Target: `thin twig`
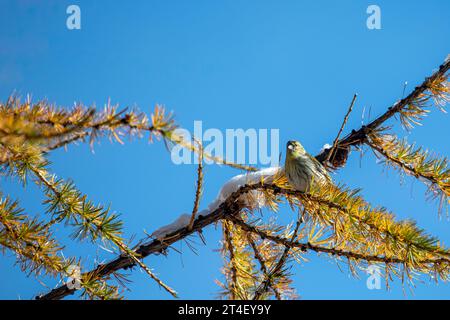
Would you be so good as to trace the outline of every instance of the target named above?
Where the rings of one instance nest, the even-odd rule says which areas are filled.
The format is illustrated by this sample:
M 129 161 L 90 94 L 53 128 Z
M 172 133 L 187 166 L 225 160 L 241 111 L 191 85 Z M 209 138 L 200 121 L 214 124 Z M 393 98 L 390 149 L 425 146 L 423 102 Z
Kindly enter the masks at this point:
M 192 212 L 192 213 L 189 224 L 189 229 L 191 230 L 197 213 L 199 208 L 200 200 L 202 192 L 203 182 L 203 148 L 202 144 L 198 141 L 194 139 L 196 143 L 197 143 L 199 148 L 198 159 L 199 162 L 197 170 L 197 182 L 195 198 L 194 205 Z
M 166 131 L 150 126 L 142 127 L 134 125 L 129 122 L 129 117 L 126 113 L 123 117 L 114 119 L 114 123 L 110 124 L 119 127 L 125 127 L 133 130 L 146 131 L 146 132 L 159 134 L 164 138 L 187 149 L 200 155 L 200 150 L 191 143 L 184 140 L 179 136 L 173 133 L 169 135 Z M 49 146 L 43 148 L 44 153 L 63 147 L 71 143 L 81 140 L 90 134 L 88 130 L 96 129 L 97 130 L 109 128 L 107 121 L 101 123 L 97 123 L 82 129 L 85 131 L 78 132 L 69 137 L 70 138 L 63 139 Z M 256 167 L 234 163 L 208 153 L 203 153 L 202 158 L 206 158 L 216 163 L 225 165 L 237 169 L 248 171 L 258 171 Z
M 263 294 L 267 292 L 270 287 L 270 283 L 272 282 L 271 278 L 278 273 L 279 273 L 282 268 L 286 262 L 289 252 L 292 247 L 292 245 L 298 236 L 298 232 L 299 228 L 303 221 L 303 217 L 305 212 L 305 208 L 304 207 L 302 214 L 298 217 L 294 231 L 290 240 L 290 245 L 285 245 L 285 248 L 282 254 L 277 263 L 268 274 L 266 279 L 262 282 L 256 291 L 254 295 L 253 300 L 259 300 Z
M 254 226 L 248 224 L 234 216 L 230 215 L 225 218 L 232 220 L 235 224 L 239 225 L 242 229 L 260 236 L 262 239 L 266 239 L 279 244 L 282 245 L 293 248 L 297 248 L 302 251 L 306 251 L 310 250 L 319 253 L 326 253 L 335 256 L 343 257 L 348 259 L 361 260 L 369 262 L 379 262 L 388 264 L 393 263 L 403 264 L 407 261 L 403 259 L 377 255 L 367 255 L 351 251 L 348 251 L 331 247 L 323 247 L 314 245 L 308 242 L 304 243 L 280 236 L 270 234 Z M 441 263 L 450 263 L 450 259 L 442 257 L 443 258 L 418 260 L 417 263 L 426 263 L 439 265 Z
M 178 296 L 176 291 L 166 284 L 160 279 L 138 258 L 136 256 L 135 252 L 131 250 L 121 242 L 119 242 L 115 244 L 123 251 L 136 263 L 156 282 L 174 297 L 177 298 Z
M 246 235 L 247 241 L 250 245 L 254 254 L 255 259 L 257 260 L 260 266 L 261 272 L 262 270 L 263 275 L 266 279 L 270 279 L 269 275 L 269 272 L 266 265 L 266 262 L 260 252 L 259 252 L 255 242 L 252 237 L 251 233 L 246 231 Z M 269 285 L 272 290 L 274 293 L 277 300 L 281 300 L 281 295 L 277 289 L 274 285 L 273 286 L 272 280 Z
M 334 151 L 337 148 L 339 139 L 342 132 L 348 120 L 349 116 L 352 111 L 353 107 L 357 97 L 357 94 L 354 94 L 353 98 L 346 114 L 343 121 L 339 131 L 333 143 L 333 145 L 331 149 L 328 153 L 327 157 L 324 163 L 327 164 L 332 156 L 333 156 L 332 162 L 335 156 Z
M 363 125 L 357 130 L 352 130 L 350 134 L 338 141 L 338 145 L 348 147 L 362 144 L 366 139 L 368 133 L 375 129 L 380 127 L 383 123 L 398 113 L 414 101 L 420 97 L 423 93 L 429 89 L 431 84 L 439 78 L 443 77 L 450 70 L 450 59 L 446 59 L 444 62 L 431 76 L 426 78 L 422 84 L 416 87 L 409 95 L 393 105 L 385 112 L 367 125 Z M 328 157 L 330 149 L 326 149 L 316 156 L 317 160 L 323 163 Z
M 225 244 L 225 248 L 227 249 L 229 256 L 230 267 L 231 275 L 231 279 L 230 298 L 231 300 L 235 300 L 236 296 L 237 284 L 237 268 L 235 258 L 234 247 L 232 241 L 232 237 L 230 228 L 229 223 L 228 221 L 223 221 L 222 225 L 223 227 L 224 238 Z

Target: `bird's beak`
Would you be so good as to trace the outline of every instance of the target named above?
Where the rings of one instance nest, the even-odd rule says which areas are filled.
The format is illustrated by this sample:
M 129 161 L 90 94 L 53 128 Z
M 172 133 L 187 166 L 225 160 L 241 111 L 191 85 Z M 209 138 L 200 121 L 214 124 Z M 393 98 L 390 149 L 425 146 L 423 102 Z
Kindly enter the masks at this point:
M 287 146 L 287 147 L 289 150 L 293 150 L 294 149 L 294 145 L 293 145 L 292 141 L 288 141 Z

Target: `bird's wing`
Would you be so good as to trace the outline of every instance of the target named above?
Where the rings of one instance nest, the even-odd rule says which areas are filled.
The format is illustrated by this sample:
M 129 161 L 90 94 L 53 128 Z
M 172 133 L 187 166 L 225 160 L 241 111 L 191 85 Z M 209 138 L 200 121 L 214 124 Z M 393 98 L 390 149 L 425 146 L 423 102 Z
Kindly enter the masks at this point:
M 331 181 L 331 177 L 330 177 L 328 172 L 324 166 L 314 157 L 312 156 L 308 153 L 308 156 L 313 163 L 315 167 L 315 169 L 319 172 L 324 176 L 325 176 L 327 180 Z

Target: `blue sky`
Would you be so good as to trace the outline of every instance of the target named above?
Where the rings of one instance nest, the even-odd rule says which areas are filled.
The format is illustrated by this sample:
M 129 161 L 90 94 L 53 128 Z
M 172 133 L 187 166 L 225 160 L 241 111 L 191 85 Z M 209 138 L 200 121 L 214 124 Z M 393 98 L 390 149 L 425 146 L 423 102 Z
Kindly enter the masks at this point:
M 363 109 L 371 110 L 372 119 L 401 97 L 405 80 L 409 92 L 437 67 L 449 52 L 450 2 L 442 0 L 426 1 L 144 1 L 59 1 L 3 0 L 0 5 L 0 96 L 3 101 L 13 92 L 69 107 L 76 102 L 102 107 L 109 99 L 123 107 L 137 106 L 148 113 L 158 103 L 175 112 L 177 123 L 192 131 L 194 120 L 202 120 L 204 128 L 263 128 L 280 130 L 280 145 L 291 139 L 300 140 L 310 153 L 316 154 L 324 143 L 332 143 L 353 94 L 357 92 L 359 97 L 346 129 L 359 128 Z M 108 204 L 122 216 L 128 236 L 143 237 L 144 229 L 149 232 L 191 210 L 195 189 L 196 165 L 173 165 L 163 143 L 150 144 L 143 139 L 128 142 L 124 145 L 102 141 L 93 154 L 87 145 L 70 146 L 68 152 L 60 150 L 51 155 L 52 171 L 62 178 L 72 178 L 79 188 L 96 202 Z M 353 187 L 362 187 L 364 196 L 373 203 L 385 206 L 402 218 L 414 218 L 419 225 L 449 244 L 450 221 L 438 217 L 436 203 L 424 201 L 424 186 L 407 178 L 402 185 L 397 174 L 383 169 L 369 152 L 360 160 L 359 153 L 354 152 L 345 168 L 336 173 L 334 179 Z M 390 290 L 367 290 L 365 274 L 359 279 L 352 278 L 344 267 L 342 271 L 328 257 L 308 254 L 309 262 L 293 266 L 295 286 L 302 299 L 407 299 L 450 298 L 450 284 L 436 284 L 426 280 L 405 296 L 397 279 Z M 215 298 L 219 289 L 213 281 L 220 278 L 221 257 L 218 252 L 221 231 L 211 226 L 204 231 L 208 246 L 197 245 L 198 254 L 191 253 L 185 244 L 176 244 L 184 255 L 172 251 L 168 257 L 154 256 L 145 260 L 165 281 L 177 290 L 182 298 Z M 421 127 L 407 133 L 394 121 L 396 132 L 444 156 L 450 156 L 448 140 L 450 133 L 449 116 L 434 110 Z M 8 253 L 0 257 L 0 299 L 28 299 L 47 289 L 32 277 L 26 277 L 14 263 L 14 257 Z M 43 215 L 41 193 L 32 183 L 24 189 L 15 182 L 2 179 L 0 185 L 3 192 L 21 200 L 22 205 L 29 213 Z M 124 295 L 132 299 L 165 299 L 171 297 L 160 289 L 143 273 L 137 270 L 130 274 L 130 291 Z M 202 208 L 213 200 L 222 184 L 240 171 L 212 165 L 206 167 Z M 82 256 L 87 268 L 92 266 L 95 259 L 107 259 L 111 256 L 88 243 L 66 243 L 66 255 Z M 381 7 L 382 30 L 369 30 L 366 26 L 366 7 L 375 3 Z M 81 30 L 67 30 L 66 25 L 66 9 L 72 3 L 81 7 Z M 295 214 L 284 209 L 279 218 L 288 221 Z M 68 234 L 62 225 L 55 231 L 61 236 Z M 55 286 L 54 279 L 42 279 L 48 287 Z

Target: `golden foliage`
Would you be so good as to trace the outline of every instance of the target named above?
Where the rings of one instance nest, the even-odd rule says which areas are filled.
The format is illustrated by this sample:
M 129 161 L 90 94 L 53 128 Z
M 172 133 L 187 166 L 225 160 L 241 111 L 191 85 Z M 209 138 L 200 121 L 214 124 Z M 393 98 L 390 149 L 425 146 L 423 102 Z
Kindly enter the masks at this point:
M 401 140 L 391 134 L 371 133 L 367 144 L 373 149 L 377 157 L 383 160 L 384 164 L 393 167 L 402 173 L 405 173 L 418 179 L 427 185 L 428 191 L 433 197 L 440 199 L 440 210 L 444 203 L 449 203 L 450 189 L 450 169 L 448 165 L 448 159 L 444 157 L 437 157 L 421 147 L 417 147 L 413 144 L 411 145 L 407 143 L 406 139 Z
M 224 297 L 235 299 L 282 299 L 295 297 L 290 275 L 290 264 L 305 261 L 305 252 L 310 251 L 328 255 L 338 262 L 346 262 L 353 274 L 371 264 L 383 265 L 387 281 L 395 276 L 412 281 L 417 273 L 447 280 L 450 270 L 450 251 L 435 238 L 429 235 L 412 221 L 396 221 L 393 214 L 381 207 L 373 207 L 363 199 L 359 191 L 336 185 L 315 186 L 308 194 L 294 191 L 282 174 L 270 184 L 263 182 L 242 187 L 231 195 L 217 210 L 226 210 L 207 221 L 212 224 L 222 218 L 224 269 L 225 283 L 221 284 Z M 123 236 L 122 221 L 107 207 L 95 204 L 70 181 L 65 181 L 50 173 L 47 156 L 51 151 L 76 142 L 89 141 L 91 148 L 101 137 L 124 144 L 124 137 L 141 137 L 148 132 L 150 141 L 162 140 L 166 143 L 178 144 L 199 155 L 201 159 L 197 174 L 197 186 L 192 218 L 189 224 L 178 231 L 186 236 L 206 226 L 201 217 L 196 218 L 203 185 L 202 158 L 247 171 L 257 171 L 254 167 L 232 163 L 204 152 L 201 144 L 186 140 L 177 133 L 173 115 L 158 105 L 149 116 L 138 110 L 121 110 L 109 103 L 101 110 L 79 104 L 70 109 L 60 108 L 43 101 L 32 103 L 30 99 L 22 102 L 15 96 L 0 104 L 0 174 L 17 178 L 25 185 L 30 178 L 41 188 L 45 196 L 47 221 L 41 222 L 20 211 L 18 202 L 11 202 L 7 196 L 0 201 L 0 244 L 2 249 L 14 252 L 22 269 L 37 276 L 41 273 L 62 277 L 68 277 L 68 265 L 81 264 L 73 258 L 63 260 L 62 249 L 54 238 L 50 228 L 63 222 L 73 228 L 74 239 L 89 239 L 94 243 L 110 244 L 118 249 L 125 261 L 120 267 L 108 268 L 102 265 L 80 276 L 84 296 L 97 299 L 120 299 L 118 287 L 109 284 L 110 276 L 121 277 L 116 271 L 137 264 L 159 285 L 175 297 L 176 292 L 159 279 L 142 261 L 145 256 L 128 247 Z M 332 148 L 316 157 L 323 162 L 330 160 L 334 169 L 344 166 L 352 146 L 368 144 L 385 163 L 425 182 L 431 194 L 448 201 L 450 190 L 448 159 L 435 157 L 422 149 L 384 133 L 383 123 L 397 114 L 405 128 L 409 129 L 418 124 L 433 105 L 444 111 L 450 93 L 447 73 L 450 67 L 450 60 L 446 60 L 444 64 L 411 93 L 369 124 L 353 131 L 344 138 L 339 139 L 353 107 L 354 99 L 347 113 Z M 259 205 L 248 205 L 239 197 L 245 194 L 247 201 L 262 197 L 268 210 L 276 213 L 282 203 L 288 204 L 294 211 L 303 213 L 289 226 L 279 225 L 272 220 L 256 219 L 253 210 Z M 73 292 L 63 285 L 56 296 L 61 297 Z M 162 252 L 169 247 L 154 240 Z
M 283 229 L 278 226 L 252 226 L 252 223 L 244 225 L 237 218 L 229 217 L 233 222 L 263 238 L 285 246 L 293 246 L 305 251 L 310 250 L 329 254 L 334 257 L 345 258 L 352 271 L 356 274 L 356 268 L 364 269 L 369 264 L 384 264 L 387 280 L 397 275 L 402 281 L 406 279 L 412 282 L 415 273 L 430 275 L 435 279 L 439 278 L 447 280 L 450 270 L 450 251 L 442 246 L 437 239 L 427 234 L 412 221 L 396 221 L 393 214 L 382 208 L 374 208 L 359 195 L 359 191 L 331 185 L 312 188 L 311 193 L 303 193 L 293 190 L 289 186 L 282 184 L 267 184 L 261 183 L 242 187 L 239 192 L 245 193 L 254 190 L 264 190 L 265 194 L 275 202 L 280 202 L 283 197 L 291 207 L 297 210 L 305 209 L 305 225 L 298 235 L 297 239 L 304 239 L 305 243 L 295 242 L 290 243 L 289 237 L 281 233 Z

